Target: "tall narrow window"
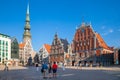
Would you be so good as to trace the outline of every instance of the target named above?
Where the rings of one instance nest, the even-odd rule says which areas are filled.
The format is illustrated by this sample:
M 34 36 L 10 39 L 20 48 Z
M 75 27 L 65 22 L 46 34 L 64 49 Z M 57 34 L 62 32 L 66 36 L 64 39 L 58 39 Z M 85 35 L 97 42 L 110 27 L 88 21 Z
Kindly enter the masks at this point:
M 82 56 L 80 52 L 79 55 L 80 58 Z
M 6 40 L 6 46 L 8 46 L 8 42 Z
M 4 40 L 3 42 L 3 46 L 5 44 Z
M 4 57 L 4 53 L 3 51 L 2 57 Z
M 6 53 L 6 56 L 8 56 L 8 53 Z
M 1 44 L 1 39 L 0 41 L 0 46 Z

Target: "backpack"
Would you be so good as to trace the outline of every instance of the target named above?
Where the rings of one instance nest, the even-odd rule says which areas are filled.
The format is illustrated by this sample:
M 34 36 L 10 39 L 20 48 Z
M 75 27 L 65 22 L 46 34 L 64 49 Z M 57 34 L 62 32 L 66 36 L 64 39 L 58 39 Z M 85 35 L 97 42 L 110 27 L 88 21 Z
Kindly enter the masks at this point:
M 43 64 L 42 69 L 48 69 L 48 68 L 47 64 Z

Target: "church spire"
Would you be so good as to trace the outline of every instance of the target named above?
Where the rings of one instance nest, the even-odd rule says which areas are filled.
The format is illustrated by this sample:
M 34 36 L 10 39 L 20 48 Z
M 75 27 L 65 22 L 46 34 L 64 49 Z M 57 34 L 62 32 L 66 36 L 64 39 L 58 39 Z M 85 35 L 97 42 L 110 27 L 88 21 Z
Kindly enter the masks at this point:
M 58 37 L 57 31 L 55 34 L 55 39 L 59 38 Z
M 29 3 L 28 1 L 27 10 L 27 14 L 29 14 Z
M 29 21 L 30 23 L 29 11 L 29 3 L 28 1 L 27 10 L 26 17 L 26 21 Z
M 25 42 L 29 40 L 30 42 L 31 40 L 30 27 L 30 22 L 29 9 L 29 2 L 28 2 L 26 15 L 25 25 L 24 29 L 23 40 Z

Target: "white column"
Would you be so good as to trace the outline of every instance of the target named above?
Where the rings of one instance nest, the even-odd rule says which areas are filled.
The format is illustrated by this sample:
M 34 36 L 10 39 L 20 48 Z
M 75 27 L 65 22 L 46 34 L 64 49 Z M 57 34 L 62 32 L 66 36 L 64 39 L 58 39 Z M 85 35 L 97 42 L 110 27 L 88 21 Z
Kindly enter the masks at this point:
M 9 61 L 11 58 L 11 40 L 9 40 L 8 43 L 8 57 L 7 55 Z

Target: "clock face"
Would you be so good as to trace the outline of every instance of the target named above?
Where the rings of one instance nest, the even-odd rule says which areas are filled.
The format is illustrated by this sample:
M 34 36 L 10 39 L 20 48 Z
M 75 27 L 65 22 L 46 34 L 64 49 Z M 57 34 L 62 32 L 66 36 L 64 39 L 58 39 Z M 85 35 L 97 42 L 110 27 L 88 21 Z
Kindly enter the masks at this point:
M 82 29 L 82 32 L 84 32 L 84 29 Z

